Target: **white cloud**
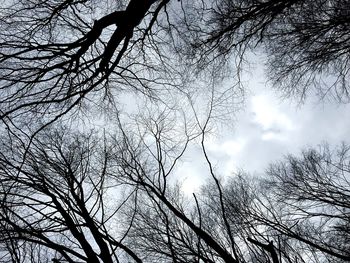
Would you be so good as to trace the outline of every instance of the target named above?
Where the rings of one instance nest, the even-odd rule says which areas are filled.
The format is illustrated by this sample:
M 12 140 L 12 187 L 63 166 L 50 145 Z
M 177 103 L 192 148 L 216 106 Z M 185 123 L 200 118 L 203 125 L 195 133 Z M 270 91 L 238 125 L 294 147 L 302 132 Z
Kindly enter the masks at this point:
M 200 167 L 200 163 L 196 162 L 196 160 L 192 160 L 190 161 L 182 162 L 180 166 L 178 168 L 175 173 L 176 175 L 176 180 L 181 183 L 181 187 L 185 194 L 190 195 L 192 195 L 192 193 L 198 192 L 198 191 L 205 181 L 206 175 L 208 172 L 204 169 Z
M 212 140 L 207 140 L 206 146 L 209 151 L 214 154 L 226 155 L 231 157 L 236 155 L 243 149 L 244 145 L 244 140 L 240 139 L 235 139 L 237 140 L 232 139 L 221 141 L 223 140 L 215 139 L 210 139 Z
M 291 130 L 295 129 L 295 126 L 291 120 L 287 115 L 283 113 L 274 100 L 265 95 L 259 95 L 251 98 L 251 109 L 255 116 L 253 121 L 261 125 L 264 130 L 276 129 L 281 130 Z
M 287 136 L 286 136 L 282 134 L 278 131 L 267 131 L 262 134 L 261 139 L 265 141 L 276 140 L 281 140 L 279 141 L 287 140 Z
M 221 145 L 222 150 L 228 155 L 232 157 L 240 153 L 240 152 L 243 148 L 245 143 L 244 140 L 230 140 L 223 142 Z
M 349 142 L 350 126 L 350 104 L 324 103 L 311 98 L 302 105 L 298 105 L 288 100 L 281 101 L 263 82 L 255 78 L 254 89 L 248 94 L 246 108 L 236 115 L 235 124 L 216 131 L 206 137 L 207 152 L 218 176 L 227 176 L 241 168 L 247 172 L 263 174 L 269 163 L 279 160 L 288 154 L 299 154 L 302 149 L 316 146 L 326 141 L 335 146 L 344 140 Z M 184 173 L 187 174 L 184 184 L 185 191 L 190 194 L 209 178 L 208 165 L 204 163 L 202 154 L 200 150 L 190 156 L 191 161 L 185 166 Z

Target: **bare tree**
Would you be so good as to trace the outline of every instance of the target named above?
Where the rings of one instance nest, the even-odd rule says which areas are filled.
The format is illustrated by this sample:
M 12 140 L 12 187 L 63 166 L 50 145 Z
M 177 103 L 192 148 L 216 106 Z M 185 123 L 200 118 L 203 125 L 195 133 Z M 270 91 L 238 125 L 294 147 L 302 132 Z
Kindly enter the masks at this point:
M 118 262 L 122 259 L 132 259 L 136 262 L 142 262 L 140 258 L 128 247 L 122 243 L 124 232 L 117 227 L 116 219 L 121 208 L 133 196 L 137 195 L 137 189 L 122 190 L 116 185 L 111 185 L 108 175 L 110 168 L 110 148 L 93 134 L 85 135 L 68 135 L 67 129 L 59 129 L 54 131 L 46 131 L 33 141 L 32 146 L 28 151 L 21 141 L 11 141 L 4 139 L 1 145 L 0 166 L 1 186 L 0 190 L 1 204 L 0 223 L 1 233 L 0 242 L 3 246 L 1 252 L 1 262 L 70 262 Z M 27 156 L 24 162 L 22 156 L 25 151 Z
M 299 251 L 288 250 L 287 244 L 282 245 L 280 241 L 272 231 L 264 231 L 268 226 L 256 220 L 255 212 L 256 196 L 251 184 L 242 177 L 238 177 L 219 187 L 223 190 L 224 206 L 222 209 L 219 191 L 215 182 L 211 182 L 198 194 L 194 194 L 192 198 L 188 196 L 184 196 L 178 188 L 169 189 L 165 195 L 170 204 L 154 197 L 151 190 L 141 198 L 140 206 L 136 209 L 135 218 L 128 239 L 130 245 L 143 256 L 146 262 L 157 262 L 161 260 L 165 262 L 228 262 L 221 253 L 217 252 L 214 245 L 205 238 L 206 234 L 232 257 L 233 262 L 268 262 L 281 263 L 282 259 L 293 258 L 293 262 L 296 256 L 302 258 Z M 203 232 L 196 231 L 192 225 L 198 225 Z M 185 218 L 191 220 L 191 224 L 187 223 Z
M 2 137 L 0 164 L 1 187 L 0 248 L 3 262 L 46 262 L 50 260 L 57 262 L 127 262 L 131 260 L 138 262 L 294 262 L 349 262 L 348 245 L 348 214 L 349 148 L 345 145 L 335 153 L 326 148 L 318 152 L 314 150 L 306 152 L 302 158 L 289 157 L 286 161 L 271 167 L 268 179 L 261 184 L 244 174 L 237 175 L 225 183 L 221 181 L 211 162 L 205 146 L 205 140 L 208 130 L 208 117 L 202 122 L 197 114 L 197 130 L 187 123 L 181 127 L 166 109 L 157 115 L 150 111 L 150 116 L 137 119 L 137 126 L 126 127 L 119 118 L 119 126 L 115 135 L 99 137 L 93 134 L 70 133 L 70 129 L 44 130 L 34 139 L 30 148 L 20 139 Z M 206 163 L 210 182 L 197 194 L 192 197 L 185 196 L 176 184 L 176 169 L 191 143 L 200 141 L 202 157 Z
M 314 150 L 305 151 L 301 158 L 289 156 L 287 161 L 271 166 L 267 179 L 262 181 L 256 178 L 249 179 L 249 175 L 244 174 L 238 175 L 224 184 L 213 181 L 206 185 L 200 193 L 190 197 L 183 196 L 178 189 L 164 191 L 164 195 L 157 193 L 158 188 L 151 183 L 144 183 L 148 178 L 146 170 L 138 173 L 138 179 L 133 181 L 143 186 L 146 192 L 143 204 L 136 210 L 135 223 L 131 228 L 129 240 L 134 248 L 141 251 L 147 261 L 156 261 L 160 258 L 166 262 L 216 262 L 227 261 L 205 237 L 207 235 L 232 256 L 232 260 L 239 262 L 349 262 L 348 216 L 349 168 L 349 147 L 343 145 L 332 153 L 326 146 L 318 151 Z M 203 232 L 196 230 L 195 226 L 199 226 Z M 137 173 L 133 174 L 134 179 Z
M 179 85 L 182 81 L 179 76 L 180 66 L 170 61 L 165 43 L 169 43 L 163 28 L 159 27 L 158 22 L 165 19 L 164 9 L 170 0 L 122 1 L 112 4 L 107 1 L 41 1 L 37 2 L 16 0 L 17 1 L 6 0 L 0 11 L 0 88 L 1 92 L 0 111 L 1 120 L 5 122 L 8 127 L 24 129 L 30 122 L 41 116 L 43 124 L 53 122 L 69 112 L 71 113 L 87 105 L 92 108 L 102 107 L 105 102 L 115 104 L 121 91 L 126 90 L 137 91 L 153 98 L 157 97 L 161 91 Z
M 216 112 L 230 97 L 227 89 L 217 95 L 216 80 L 224 78 L 229 72 L 220 70 L 229 64 L 230 54 L 238 55 L 238 74 L 245 52 L 263 48 L 267 53 L 271 79 L 277 87 L 304 97 L 310 88 L 315 88 L 324 94 L 333 89 L 338 99 L 348 99 L 349 55 L 349 8 L 346 0 L 310 1 L 291 0 L 241 1 L 230 0 L 207 1 L 134 0 L 118 2 L 112 5 L 107 1 L 6 0 L 0 11 L 0 114 L 1 118 L 0 185 L 0 262 L 130 262 L 224 262 L 228 263 L 251 262 L 304 262 L 349 261 L 349 151 L 346 145 L 338 153 L 312 151 L 306 152 L 302 158 L 288 157 L 287 162 L 273 165 L 268 174 L 272 177 L 264 183 L 265 192 L 258 192 L 258 186 L 240 176 L 226 184 L 222 183 L 212 164 L 206 148 L 206 140 L 211 119 L 222 117 L 222 111 Z M 132 89 L 152 98 L 160 98 L 158 93 L 169 88 L 185 93 L 192 120 L 183 115 L 184 107 L 179 111 L 164 103 L 166 110 L 150 112 L 129 129 L 117 115 L 116 136 L 103 136 L 73 132 L 66 128 L 48 129 L 49 125 L 85 105 L 101 108 L 106 101 L 115 106 L 121 90 Z M 174 183 L 175 169 L 194 140 L 198 143 L 211 181 L 200 193 L 186 198 Z M 206 113 L 204 117 L 196 111 L 193 93 L 184 92 L 185 84 L 197 79 L 209 87 L 209 104 L 203 103 Z M 176 122 L 179 112 L 184 121 Z M 210 79 L 209 84 L 202 80 Z
M 210 75 L 212 79 L 221 79 L 233 73 L 221 69 L 231 63 L 230 54 L 236 56 L 238 77 L 235 83 L 240 83 L 241 62 L 247 50 L 265 49 L 268 55 L 269 77 L 275 85 L 290 95 L 294 93 L 303 98 L 310 88 L 316 88 L 323 95 L 330 92 L 340 100 L 348 98 L 348 60 L 349 48 L 348 17 L 349 9 L 347 1 L 339 0 L 302 1 L 298 0 L 238 1 L 188 1 L 152 0 L 140 2 L 133 0 L 111 4 L 107 1 L 45 1 L 39 2 L 6 0 L 0 12 L 0 59 L 1 119 L 7 128 L 28 131 L 31 136 L 36 130 L 57 120 L 68 113 L 73 114 L 79 108 L 103 108 L 106 102 L 117 106 L 119 93 L 124 90 L 135 90 L 152 98 L 159 97 L 162 90 L 183 90 L 188 88 L 185 84 Z M 35 125 L 37 117 L 42 117 L 43 124 Z
M 230 64 L 229 55 L 233 53 L 239 56 L 261 45 L 268 53 L 269 76 L 276 86 L 291 94 L 305 95 L 310 87 L 316 88 L 324 94 L 331 90 L 340 99 L 348 99 L 348 48 L 349 44 L 348 21 L 349 6 L 346 0 L 288 1 L 273 0 L 265 1 L 187 1 L 151 0 L 140 3 L 135 0 L 118 2 L 112 5 L 107 1 L 47 1 L 36 3 L 30 1 L 6 0 L 1 10 L 0 25 L 1 29 L 0 40 L 1 119 L 9 126 L 16 125 L 13 121 L 18 118 L 27 125 L 28 120 L 44 115 L 45 122 L 52 122 L 74 109 L 86 105 L 98 107 L 107 101 L 114 103 L 121 90 L 135 90 L 152 97 L 157 97 L 160 90 L 176 87 L 183 88 L 183 84 L 197 75 L 189 69 L 196 65 L 198 72 L 210 70 L 218 78 L 229 75 L 227 71 L 217 70 L 219 65 Z
M 140 189 L 140 195 L 137 209 L 132 208 L 127 217 L 133 216 L 134 220 L 127 238 L 130 246 L 141 255 L 145 261 L 156 262 L 160 260 L 167 262 L 249 262 L 253 260 L 260 263 L 276 256 L 276 251 L 271 242 L 265 237 L 266 244 L 253 238 L 259 234 L 257 227 L 250 223 L 252 219 L 249 215 L 248 203 L 253 201 L 253 197 L 242 181 L 232 181 L 231 192 L 222 185 L 212 165 L 205 146 L 205 139 L 209 128 L 210 112 L 208 117 L 203 120 L 195 113 L 195 118 L 199 129 L 198 133 L 194 133 L 193 137 L 185 136 L 183 141 L 179 144 L 174 135 L 174 131 L 167 122 L 168 119 L 150 117 L 145 119 L 154 124 L 150 131 L 137 139 L 121 127 L 124 135 L 123 139 L 116 141 L 114 147 L 122 154 L 116 156 L 116 169 L 114 173 L 116 180 Z M 190 142 L 195 138 L 200 139 L 203 160 L 207 163 L 211 183 L 209 187 L 199 195 L 195 195 L 191 198 L 184 196 L 178 186 L 174 187 L 171 181 L 176 165 L 180 162 Z
M 268 68 L 267 76 L 277 88 L 282 89 L 287 96 L 294 95 L 303 99 L 310 92 L 319 92 L 322 97 L 328 94 L 335 96 L 339 100 L 349 101 L 349 45 L 350 41 L 349 26 L 349 15 L 350 9 L 348 1 L 338 0 L 319 0 L 313 1 L 285 0 L 246 0 L 242 1 L 230 0 L 219 0 L 217 1 L 197 1 L 187 6 L 188 12 L 194 18 L 185 21 L 183 33 L 189 40 L 190 44 L 186 52 L 191 57 L 195 58 L 199 65 L 203 67 L 214 60 L 220 60 L 224 65 L 231 58 L 241 61 L 247 51 L 261 51 L 267 55 L 266 61 Z
M 288 156 L 286 161 L 272 165 L 268 172 L 268 178 L 265 182 L 266 190 L 265 208 L 266 216 L 260 220 L 282 236 L 297 241 L 304 249 L 305 256 L 311 255 L 320 261 L 345 262 L 350 261 L 349 246 L 349 152 L 349 147 L 345 144 L 333 151 L 327 146 L 322 146 L 319 150 L 311 149 L 303 152 L 301 157 Z

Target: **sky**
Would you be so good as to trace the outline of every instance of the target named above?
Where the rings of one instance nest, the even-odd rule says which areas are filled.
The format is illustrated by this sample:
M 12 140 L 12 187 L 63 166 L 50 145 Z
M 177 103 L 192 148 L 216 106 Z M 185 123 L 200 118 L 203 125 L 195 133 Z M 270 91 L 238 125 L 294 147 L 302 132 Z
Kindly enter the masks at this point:
M 350 127 L 350 104 L 342 104 L 332 101 L 322 101 L 318 98 L 310 96 L 303 104 L 299 104 L 295 101 L 281 98 L 281 94 L 271 89 L 264 79 L 261 68 L 251 73 L 254 77 L 249 83 L 245 107 L 235 116 L 235 124 L 229 127 L 223 127 L 212 136 L 206 139 L 206 143 L 208 154 L 215 167 L 217 175 L 223 178 L 241 170 L 257 176 L 263 175 L 269 164 L 282 159 L 286 154 L 300 154 L 301 150 L 310 147 L 316 147 L 326 142 L 335 147 L 345 141 L 349 141 Z M 195 158 L 200 152 L 199 147 L 189 150 L 188 158 L 177 171 L 185 192 L 189 194 L 196 192 L 209 176 L 207 164 L 200 158 Z
M 297 100 L 282 98 L 281 93 L 272 89 L 264 76 L 264 67 L 258 63 L 243 77 L 246 89 L 245 104 L 232 120 L 233 125 L 218 125 L 215 131 L 206 136 L 206 150 L 215 169 L 216 175 L 222 178 L 226 178 L 233 175 L 239 171 L 243 171 L 258 176 L 262 176 L 270 163 L 282 160 L 287 154 L 299 155 L 303 149 L 310 147 L 317 147 L 325 143 L 329 143 L 330 147 L 335 147 L 343 142 L 349 142 L 350 126 L 350 104 L 343 104 L 329 100 L 323 100 L 311 95 L 301 104 Z M 210 177 L 208 170 L 208 164 L 206 163 L 199 144 L 190 146 L 181 162 L 179 162 L 176 170 L 175 179 L 179 180 L 185 193 L 190 195 L 198 190 Z M 139 111 L 135 103 L 129 103 L 135 99 L 134 94 L 119 98 L 128 112 Z M 101 120 L 101 127 L 106 127 L 106 122 Z

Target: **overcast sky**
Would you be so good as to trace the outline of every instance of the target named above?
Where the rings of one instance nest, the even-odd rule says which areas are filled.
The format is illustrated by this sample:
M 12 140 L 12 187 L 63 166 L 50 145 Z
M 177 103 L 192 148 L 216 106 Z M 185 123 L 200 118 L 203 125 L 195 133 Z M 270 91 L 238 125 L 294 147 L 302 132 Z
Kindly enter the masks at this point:
M 349 141 L 350 127 L 350 105 L 333 102 L 321 102 L 318 98 L 309 97 L 303 105 L 299 105 L 288 100 L 282 100 L 278 94 L 272 90 L 259 72 L 249 83 L 249 91 L 247 95 L 245 108 L 237 116 L 234 127 L 223 127 L 218 134 L 207 139 L 207 148 L 211 159 L 215 165 L 217 172 L 222 176 L 232 175 L 238 168 L 254 174 L 262 174 L 267 167 L 269 163 L 279 160 L 289 153 L 299 154 L 304 147 L 315 147 L 327 141 L 333 147 L 344 141 Z M 199 149 L 193 149 L 189 152 L 190 158 L 178 170 L 179 176 L 184 184 L 184 190 L 188 193 L 192 193 L 208 176 L 207 167 L 203 159 L 198 157 Z
M 310 147 L 315 147 L 326 142 L 332 147 L 339 145 L 342 141 L 349 142 L 350 126 L 350 104 L 341 104 L 334 101 L 322 101 L 316 97 L 309 96 L 303 104 L 298 104 L 297 100 L 281 99 L 281 94 L 271 88 L 264 77 L 262 66 L 258 65 L 244 77 L 247 90 L 246 94 L 245 105 L 236 115 L 231 126 L 221 126 L 206 138 L 206 146 L 210 159 L 215 166 L 216 174 L 222 177 L 231 176 L 240 169 L 255 175 L 262 175 L 270 163 L 280 160 L 287 154 L 300 154 L 301 150 Z M 182 160 L 178 165 L 175 178 L 180 180 L 186 193 L 191 194 L 209 178 L 208 168 L 199 145 L 190 147 Z M 125 107 L 130 111 L 134 110 L 136 103 L 126 103 L 135 99 L 133 95 L 132 99 L 124 97 Z M 107 123 L 103 122 L 103 128 Z

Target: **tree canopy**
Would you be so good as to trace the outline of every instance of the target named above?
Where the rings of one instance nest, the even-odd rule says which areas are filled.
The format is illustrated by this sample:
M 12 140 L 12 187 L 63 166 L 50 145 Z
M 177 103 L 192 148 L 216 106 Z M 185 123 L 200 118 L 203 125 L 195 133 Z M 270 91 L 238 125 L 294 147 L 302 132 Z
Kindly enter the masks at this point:
M 233 72 L 221 70 L 231 63 L 229 57 L 233 57 L 238 64 L 235 71 L 240 72 L 239 66 L 248 52 L 263 52 L 267 57 L 266 62 L 269 69 L 267 75 L 275 86 L 290 95 L 295 94 L 303 99 L 310 89 L 318 90 L 323 97 L 329 93 L 341 100 L 348 99 L 348 72 L 349 36 L 348 32 L 349 16 L 347 1 L 334 0 L 300 1 L 233 1 L 229 0 L 205 1 L 168 1 L 119 1 L 115 3 L 107 1 L 15 1 L 6 1 L 1 10 L 0 58 L 1 66 L 0 84 L 2 93 L 1 106 L 1 119 L 8 124 L 23 115 L 22 120 L 45 116 L 47 122 L 53 121 L 76 109 L 84 103 L 91 107 L 102 106 L 106 101 L 117 103 L 118 94 L 123 90 L 135 90 L 151 97 L 160 97 L 161 90 L 178 89 L 186 91 L 191 78 L 202 71 L 211 72 L 211 76 L 218 78 Z
M 349 218 L 349 147 L 347 143 L 336 147 L 324 145 L 319 148 L 308 148 L 298 156 L 289 156 L 271 165 L 262 178 L 256 178 L 242 171 L 229 178 L 221 178 L 207 151 L 208 136 L 216 131 L 215 121 L 226 120 L 225 114 L 233 112 L 245 89 L 241 79 L 244 68 L 253 53 L 263 57 L 266 69 L 266 77 L 281 94 L 303 100 L 312 92 L 323 98 L 333 97 L 338 102 L 349 102 L 350 2 L 345 0 L 214 0 L 141 0 L 110 1 L 105 0 L 4 0 L 0 15 L 0 262 L 86 262 L 90 263 L 135 262 L 222 262 L 229 263 L 252 262 L 349 262 L 350 225 Z M 192 157 L 205 163 L 208 180 L 199 191 L 191 196 L 185 195 L 176 177 L 179 167 L 188 156 L 190 147 L 198 147 L 200 154 Z M 124 94 L 133 94 L 128 103 L 134 106 L 142 100 L 141 107 L 128 111 L 122 107 Z M 100 120 L 102 129 L 90 122 L 88 115 Z

